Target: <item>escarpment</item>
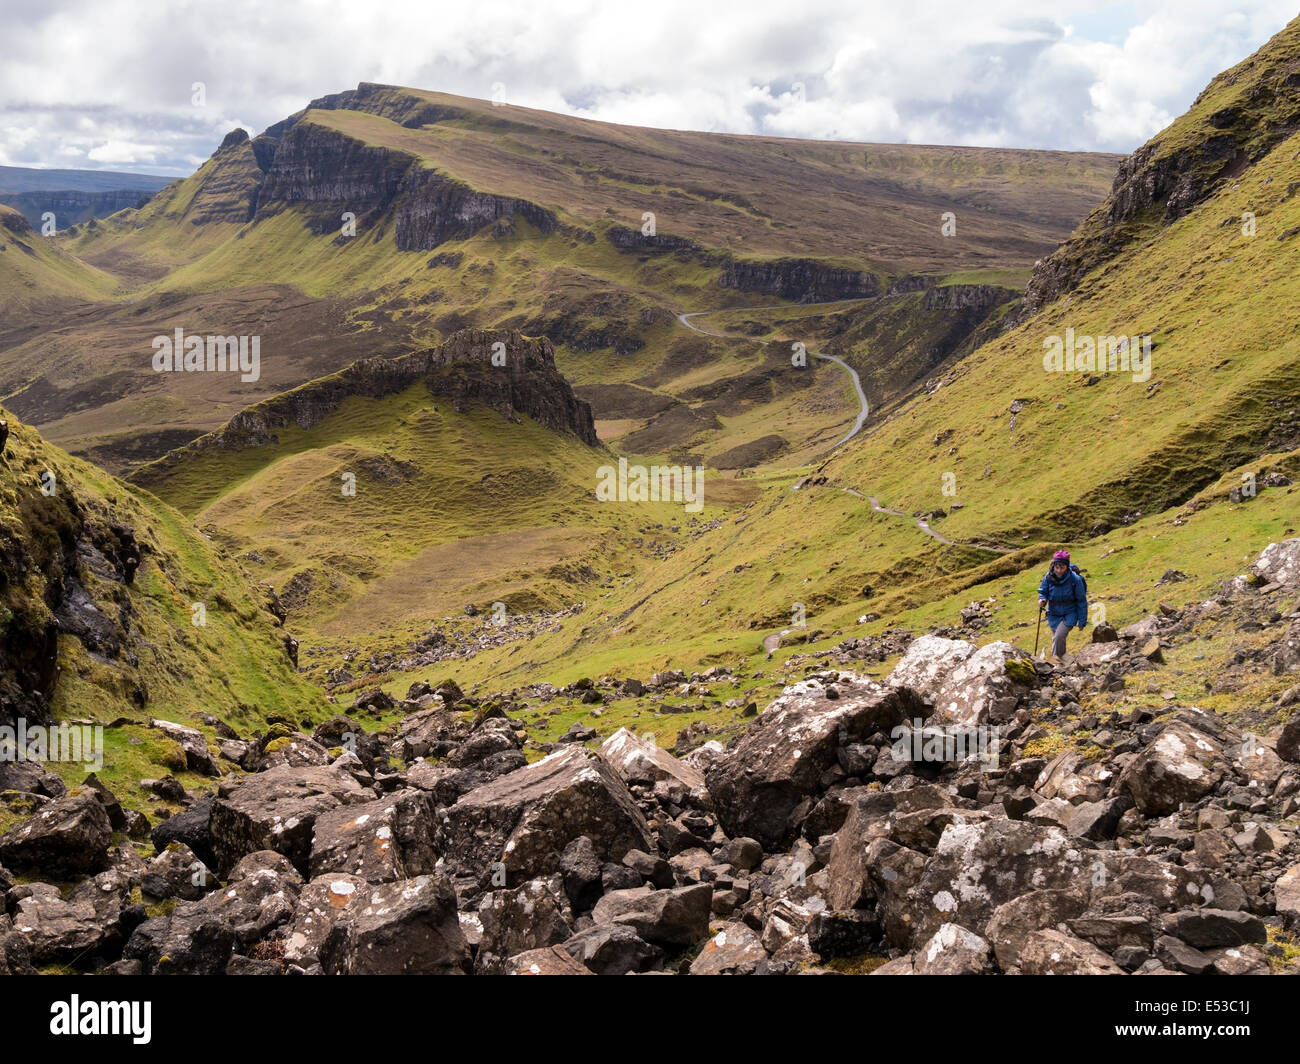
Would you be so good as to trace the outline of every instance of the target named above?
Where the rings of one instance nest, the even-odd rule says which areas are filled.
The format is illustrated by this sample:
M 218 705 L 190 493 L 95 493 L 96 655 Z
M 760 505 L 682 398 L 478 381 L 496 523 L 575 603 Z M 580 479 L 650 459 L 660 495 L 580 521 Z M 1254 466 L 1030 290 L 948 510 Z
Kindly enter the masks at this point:
M 358 361 L 334 374 L 320 378 L 243 410 L 218 431 L 206 435 L 141 468 L 131 479 L 147 486 L 187 456 L 213 449 L 241 449 L 275 443 L 279 432 L 290 427 L 313 428 L 351 397 L 378 399 L 400 393 L 423 379 L 433 397 L 450 400 L 456 410 L 475 403 L 487 406 L 509 421 L 524 414 L 552 431 L 569 433 L 590 446 L 598 444 L 590 405 L 577 397 L 555 366 L 553 345 L 549 339 L 526 337 L 517 331 L 467 329 L 454 334 L 440 346 L 394 358 L 377 357 Z

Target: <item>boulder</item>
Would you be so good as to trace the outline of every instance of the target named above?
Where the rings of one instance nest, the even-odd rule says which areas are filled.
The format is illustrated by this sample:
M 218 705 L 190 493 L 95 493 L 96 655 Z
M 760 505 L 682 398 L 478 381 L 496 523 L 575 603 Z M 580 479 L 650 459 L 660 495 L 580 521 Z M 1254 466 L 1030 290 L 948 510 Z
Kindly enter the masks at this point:
M 1300 863 L 1291 866 L 1274 884 L 1274 892 L 1276 912 L 1284 927 L 1294 933 L 1300 930 Z
M 659 945 L 685 947 L 701 941 L 708 933 L 713 887 L 707 883 L 663 890 L 653 890 L 648 887 L 612 891 L 601 898 L 591 914 L 595 924 L 622 924 L 630 927 L 645 941 Z
M 209 794 L 199 799 L 189 808 L 162 821 L 151 830 L 150 837 L 157 852 L 163 852 L 173 841 L 185 845 L 208 867 L 215 868 L 218 862 L 213 851 L 210 830 L 211 813 L 216 796 Z
M 483 974 L 503 974 L 508 971 L 510 958 L 520 953 L 562 943 L 572 935 L 572 915 L 563 888 L 562 878 L 557 874 L 550 877 L 531 880 L 512 890 L 499 890 L 488 893 L 479 904 L 478 916 L 482 931 L 474 970 Z
M 1260 578 L 1262 584 L 1278 584 L 1287 589 L 1300 587 L 1300 538 L 1293 538 L 1269 544 L 1261 553 L 1250 569 Z
M 500 862 L 507 875 L 506 886 L 559 870 L 565 848 L 581 835 L 589 838 L 598 857 L 617 862 L 631 849 L 652 850 L 653 844 L 648 825 L 623 781 L 598 754 L 580 746 L 568 745 L 538 762 L 472 790 L 446 810 L 442 831 L 447 862 L 461 874 L 473 877 L 485 886 L 491 881 L 494 866 Z
M 220 777 L 223 773 L 209 750 L 206 737 L 198 729 L 155 718 L 149 721 L 149 726 L 161 731 L 179 744 L 184 752 L 186 761 L 186 766 L 189 770 L 198 774 L 213 777 Z
M 235 940 L 234 931 L 226 921 L 194 906 L 198 902 L 178 907 L 172 915 L 147 920 L 135 929 L 123 951 L 123 959 L 139 961 L 143 975 L 214 975 L 223 973 L 233 952 Z
M 560 859 L 560 873 L 563 877 L 564 889 L 574 912 L 585 912 L 591 909 L 599 899 L 603 891 L 601 860 L 591 840 L 585 836 L 580 836 L 567 845 Z
M 690 966 L 690 975 L 752 975 L 767 958 L 767 954 L 755 932 L 743 923 L 729 922 L 719 925 Z
M 1146 816 L 1160 816 L 1175 812 L 1185 803 L 1194 802 L 1212 791 L 1222 777 L 1221 767 L 1222 746 L 1208 731 L 1196 728 L 1183 720 L 1175 719 L 1162 728 L 1157 737 L 1134 757 L 1119 776 L 1119 788 L 1130 796 L 1139 810 Z
M 0 837 L 0 862 L 14 870 L 27 870 L 56 879 L 70 879 L 99 871 L 106 867 L 112 835 L 111 823 L 103 804 L 92 790 L 78 787 L 64 797 L 45 803 L 28 819 L 16 825 Z
M 989 942 L 965 928 L 953 923 L 943 923 L 925 945 L 917 950 L 914 960 L 914 973 L 920 975 L 972 975 L 988 973 L 992 968 L 992 952 Z
M 317 816 L 345 804 L 359 804 L 373 797 L 342 768 L 280 766 L 231 784 L 222 784 L 212 810 L 209 828 L 219 871 L 226 872 L 244 855 L 268 848 L 286 856 L 305 878 L 309 876 L 313 831 Z
M 1183 910 L 1165 915 L 1160 922 L 1161 930 L 1196 948 L 1231 947 L 1266 941 L 1266 927 L 1260 918 L 1250 913 L 1209 908 Z
M 969 727 L 1004 722 L 1010 718 L 1021 695 L 1037 680 L 1030 655 L 1003 640 L 978 647 L 966 642 L 926 634 L 913 641 L 886 681 L 890 686 L 910 688 L 935 709 L 928 723 Z
M 235 946 L 247 949 L 293 918 L 303 883 L 297 871 L 284 856 L 274 851 L 265 850 L 246 855 L 232 870 L 225 888 L 212 892 L 199 901 L 183 903 L 174 910 L 173 915 L 205 914 L 219 921 L 230 930 Z
M 678 784 L 688 792 L 697 795 L 705 791 L 704 773 L 678 759 L 652 741 L 640 738 L 626 728 L 620 728 L 600 745 L 599 752 L 620 776 L 628 783 L 638 782 L 649 783 L 665 782 Z
M 560 948 L 591 972 L 603 975 L 620 975 L 650 970 L 663 959 L 663 951 L 640 937 L 632 927 L 626 924 L 595 925 L 563 942 Z
M 159 899 L 174 898 L 191 901 L 200 899 L 209 892 L 219 888 L 220 884 L 215 874 L 183 843 L 174 842 L 146 862 L 146 870 L 141 884 L 144 895 Z
M 906 719 L 923 717 L 927 711 L 916 695 L 906 687 L 889 687 L 843 673 L 834 686 L 838 697 L 829 698 L 827 685 L 811 679 L 787 688 L 754 720 L 735 748 L 713 763 L 706 773 L 706 783 L 726 835 L 753 837 L 768 851 L 783 850 L 793 839 L 812 804 L 811 799 L 825 789 L 824 775 L 836 762 L 839 745 L 862 741 L 877 732 L 888 733 Z
M 470 952 L 457 916 L 456 899 L 450 881 L 444 876 L 426 876 L 368 887 L 364 897 L 338 912 L 319 952 L 323 972 L 330 974 L 468 974 L 471 969 Z
M 957 923 L 980 936 L 985 934 L 989 920 L 1000 905 L 1031 890 L 1074 889 L 1087 866 L 1084 856 L 1062 829 L 1008 820 L 991 820 L 982 822 L 952 823 L 946 828 L 911 897 L 901 893 L 906 883 L 891 884 L 882 897 L 886 907 L 910 914 L 911 939 L 918 945 L 932 936 L 943 923 Z M 907 948 L 910 943 L 892 942 L 896 947 Z
M 1292 716 L 1283 727 L 1276 743 L 1276 754 L 1280 759 L 1293 764 L 1300 763 L 1300 712 L 1293 712 Z
M 829 881 L 827 901 L 833 909 L 856 909 L 872 903 L 875 897 L 867 856 L 869 844 L 875 839 L 887 837 L 890 831 L 889 817 L 897 811 L 912 812 L 923 809 L 938 809 L 947 805 L 948 796 L 940 787 L 921 786 L 899 792 L 860 790 L 853 795 L 847 816 L 834 838 L 827 866 Z
M 1019 967 L 1021 952 L 1029 936 L 1038 931 L 1048 929 L 1064 930 L 1067 921 L 1081 915 L 1087 908 L 1087 899 L 1069 888 L 1068 889 L 1033 890 L 1005 902 L 995 910 L 987 925 L 986 933 L 995 953 L 998 965 L 1004 972 Z
M 314 820 L 310 858 L 310 873 L 313 878 L 335 872 L 347 872 L 372 883 L 411 878 L 433 872 L 438 856 L 433 844 L 436 821 L 433 801 L 426 792 L 407 788 L 376 801 L 341 806 L 319 813 Z
M 1057 930 L 1049 929 L 1030 933 L 1024 942 L 1019 958 L 1021 973 L 1028 975 L 1124 975 L 1123 970 L 1105 953 L 1088 942 Z
M 515 975 L 590 975 L 595 974 L 576 960 L 561 947 L 555 946 L 526 952 L 511 958 L 508 974 Z
M 294 913 L 292 924 L 286 936 L 283 957 L 286 965 L 294 965 L 308 971 L 320 969 L 319 951 L 329 934 L 339 913 L 368 897 L 369 885 L 359 877 L 344 873 L 335 873 L 314 878 L 301 891 Z
M 127 903 L 129 890 L 112 872 L 101 874 L 102 885 L 92 880 L 82 884 L 65 899 L 57 887 L 45 883 L 33 884 L 29 892 L 17 902 L 13 920 L 13 931 L 26 941 L 31 961 L 36 964 L 88 962 L 101 955 L 115 954 L 122 944 L 122 912 Z

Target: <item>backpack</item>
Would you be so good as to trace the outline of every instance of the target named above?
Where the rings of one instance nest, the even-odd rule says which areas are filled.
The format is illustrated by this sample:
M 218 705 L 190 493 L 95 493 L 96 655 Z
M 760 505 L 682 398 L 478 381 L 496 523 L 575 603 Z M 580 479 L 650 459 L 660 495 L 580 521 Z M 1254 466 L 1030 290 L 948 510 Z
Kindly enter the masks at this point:
M 1087 593 L 1087 583 L 1084 575 L 1077 564 L 1071 562 L 1069 566 L 1070 571 L 1078 576 L 1083 584 L 1085 597 Z M 1047 575 L 1051 575 L 1051 568 L 1050 565 Z

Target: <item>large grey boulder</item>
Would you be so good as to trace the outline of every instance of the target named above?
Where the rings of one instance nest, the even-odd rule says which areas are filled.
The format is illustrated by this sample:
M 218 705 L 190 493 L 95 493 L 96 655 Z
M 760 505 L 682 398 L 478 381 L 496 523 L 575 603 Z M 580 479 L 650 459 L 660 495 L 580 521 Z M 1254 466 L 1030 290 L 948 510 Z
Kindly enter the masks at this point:
M 1300 587 L 1300 538 L 1293 538 L 1269 544 L 1261 553 L 1251 568 L 1253 572 L 1266 583 L 1279 584 L 1287 588 Z
M 946 923 L 956 923 L 980 936 L 986 935 L 989 921 L 999 906 L 1031 890 L 1076 889 L 1088 866 L 1087 856 L 1062 829 L 1009 820 L 952 822 L 946 827 L 913 892 L 886 882 L 882 899 L 886 908 L 910 915 L 910 920 L 885 920 L 887 931 L 905 924 L 910 930 L 910 941 L 891 943 L 904 948 L 916 948 Z
M 30 871 L 53 879 L 71 879 L 106 868 L 112 835 L 111 822 L 102 802 L 88 788 L 76 788 L 64 797 L 42 804 L 31 817 L 16 825 L 0 837 L 0 862 L 13 870 Z
M 338 913 L 318 954 L 325 974 L 469 974 L 471 966 L 470 952 L 457 915 L 456 898 L 449 880 L 440 874 L 368 887 L 366 895 Z
M 697 796 L 705 790 L 704 773 L 678 759 L 652 741 L 638 737 L 626 728 L 620 728 L 603 742 L 598 752 L 628 784 L 635 782 L 676 784 Z
M 209 825 L 213 853 L 223 874 L 245 855 L 261 850 L 273 850 L 286 856 L 305 878 L 309 877 L 313 832 L 317 817 L 344 804 L 360 804 L 373 798 L 373 793 L 365 789 L 340 766 L 298 767 L 280 766 L 230 784 L 222 783 L 212 809 Z
M 836 683 L 807 680 L 785 689 L 753 722 L 736 747 L 710 765 L 705 778 L 721 824 L 727 835 L 754 837 L 768 852 L 786 848 L 812 807 L 812 799 L 825 789 L 824 775 L 837 761 L 838 748 L 860 742 L 878 732 L 887 735 L 907 719 L 924 717 L 928 711 L 910 688 L 886 686 L 851 674 L 842 674 Z
M 708 934 L 713 889 L 710 884 L 697 884 L 678 888 L 655 890 L 645 887 L 611 891 L 602 897 L 593 910 L 592 919 L 598 925 L 609 924 L 630 926 L 643 940 L 657 945 L 688 946 L 700 941 Z
M 925 634 L 913 641 L 885 682 L 891 686 L 911 688 L 935 709 L 929 719 L 930 724 L 969 727 L 1004 722 L 1010 718 L 1020 697 L 1036 679 L 1030 656 L 1004 640 L 978 647 L 969 642 Z
M 434 872 L 438 855 L 433 844 L 436 822 L 433 801 L 426 792 L 412 788 L 400 791 L 375 801 L 339 806 L 320 813 L 314 820 L 309 872 L 314 878 L 333 872 L 347 872 L 372 883 L 404 879 Z
M 561 856 L 572 841 L 586 835 L 601 860 L 617 862 L 631 849 L 651 851 L 654 847 L 648 826 L 625 783 L 598 754 L 578 745 L 567 745 L 550 756 L 468 792 L 446 811 L 441 833 L 446 862 L 461 875 L 470 876 L 488 887 L 499 864 L 506 877 L 506 886 L 561 870 Z
M 1124 769 L 1119 778 L 1119 788 L 1131 797 L 1137 808 L 1146 816 L 1160 816 L 1175 812 L 1185 803 L 1194 802 L 1212 791 L 1223 776 L 1223 749 L 1218 739 L 1208 730 L 1197 728 L 1182 720 L 1176 719 L 1165 726 L 1154 740 L 1138 753 Z

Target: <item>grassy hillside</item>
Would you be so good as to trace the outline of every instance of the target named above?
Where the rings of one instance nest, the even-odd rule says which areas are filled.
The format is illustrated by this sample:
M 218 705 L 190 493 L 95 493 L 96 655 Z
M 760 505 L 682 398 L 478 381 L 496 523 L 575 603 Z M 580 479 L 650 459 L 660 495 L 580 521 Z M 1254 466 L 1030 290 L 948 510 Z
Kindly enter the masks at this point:
M 104 725 L 105 761 L 101 774 L 135 808 L 150 808 L 138 780 L 173 773 L 187 788 L 202 781 L 188 770 L 176 743 L 146 724 L 155 717 L 201 729 L 212 739 L 217 718 L 242 732 L 263 731 L 275 717 L 297 723 L 330 715 L 323 694 L 299 677 L 286 652 L 283 629 L 265 607 L 266 595 L 245 576 L 236 561 L 198 531 L 177 510 L 46 443 L 35 431 L 0 409 L 11 429 L 0 463 L 0 708 L 35 723 L 48 719 Z M 69 783 L 81 781 L 87 769 L 76 763 L 50 763 Z
M 606 439 L 651 429 L 628 443 L 633 449 L 715 457 L 775 434 L 789 460 L 810 460 L 853 406 L 833 410 L 829 392 L 810 402 L 802 379 L 774 374 L 756 345 L 737 339 L 684 347 L 673 317 L 683 311 L 763 305 L 842 294 L 882 296 L 898 278 L 1005 279 L 1045 255 L 1105 192 L 1117 157 L 1068 153 L 816 142 L 654 130 L 605 124 L 416 90 L 369 85 L 322 100 L 251 141 L 237 130 L 195 174 L 160 191 L 145 207 L 89 223 L 57 237 L 57 247 L 109 280 L 93 308 L 45 309 L 44 328 L 0 341 L 0 397 L 61 445 L 121 473 L 223 423 L 248 405 L 371 355 L 398 356 L 467 326 L 517 328 L 556 342 L 561 369 L 579 384 L 637 383 L 668 418 L 644 414 L 637 394 L 593 395 Z M 180 326 L 190 333 L 261 336 L 266 359 L 258 382 L 152 373 L 150 342 Z M 970 331 L 966 316 L 943 313 L 920 331 Z M 956 214 L 956 235 L 940 232 L 946 211 Z M 355 236 L 342 233 L 345 213 L 355 218 Z M 651 213 L 655 235 L 641 235 Z
M 1084 275 L 1073 290 L 1006 334 L 989 341 L 869 422 L 865 433 L 814 467 L 777 459 L 730 482 L 750 492 L 737 510 L 705 511 L 711 525 L 652 566 L 608 587 L 577 617 L 518 646 L 487 647 L 456 663 L 393 670 L 390 689 L 451 673 L 464 684 L 492 689 L 544 679 L 559 685 L 582 676 L 647 676 L 652 670 L 726 664 L 741 669 L 735 697 L 797 674 L 799 655 L 901 624 L 917 630 L 955 624 L 970 600 L 987 601 L 992 619 L 981 635 L 1010 637 L 1031 647 L 1036 584 L 1051 550 L 1068 545 L 1089 574 L 1091 592 L 1113 623 L 1129 623 L 1159 604 L 1197 602 L 1244 569 L 1267 543 L 1296 533 L 1300 518 L 1293 486 L 1300 440 L 1300 382 L 1295 335 L 1300 312 L 1290 248 L 1300 230 L 1300 140 L 1292 134 L 1168 224 L 1157 225 Z M 1215 685 L 1244 637 L 1210 627 L 1196 645 L 1174 649 L 1152 679 L 1154 690 L 1244 713 L 1272 704 L 1280 678 L 1256 677 L 1233 693 Z M 1068 329 L 1078 336 L 1151 336 L 1151 372 L 1048 372 L 1043 355 Z M 837 307 L 763 314 L 751 308 L 713 316 L 721 329 L 756 338 L 788 338 L 795 329 L 852 340 L 863 319 Z M 626 722 L 642 728 L 664 708 L 649 699 L 608 704 L 592 722 L 604 732 Z M 741 719 L 719 699 L 659 722 L 659 727 L 733 727 Z M 1228 493 L 1249 473 L 1262 485 L 1270 472 L 1280 478 L 1256 498 L 1234 503 Z M 788 634 L 770 662 L 761 640 L 794 623 L 802 611 L 807 625 Z M 577 705 L 538 723 L 557 733 L 590 711 Z M 381 635 L 371 635 L 365 650 L 404 649 Z M 472 628 L 482 622 L 447 615 L 446 631 Z M 1246 211 L 1256 219 L 1253 236 L 1240 228 Z M 794 653 L 793 672 L 780 665 Z

